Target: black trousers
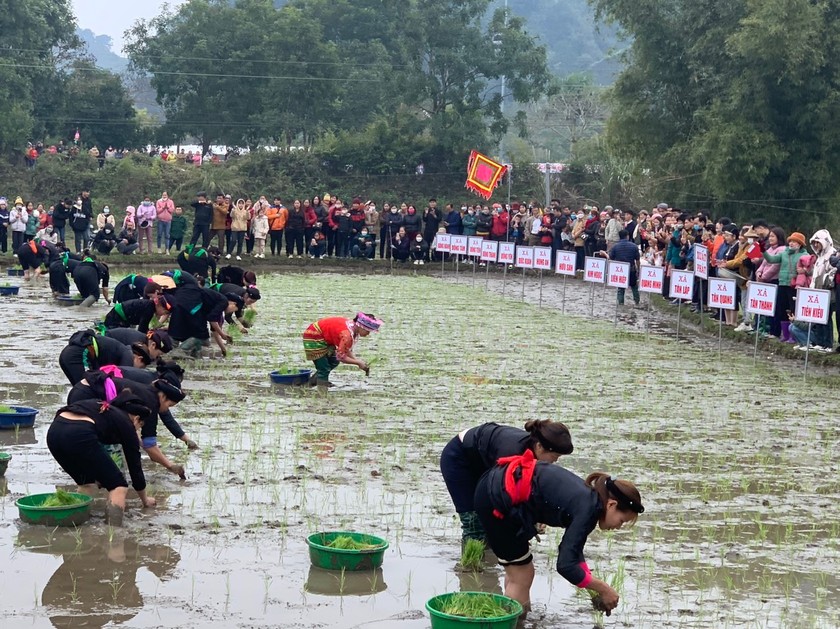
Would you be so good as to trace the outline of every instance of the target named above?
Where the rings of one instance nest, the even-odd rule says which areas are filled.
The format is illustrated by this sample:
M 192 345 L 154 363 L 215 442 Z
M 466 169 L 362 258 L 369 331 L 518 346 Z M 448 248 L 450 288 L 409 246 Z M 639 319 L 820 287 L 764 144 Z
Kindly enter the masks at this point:
M 473 468 L 468 459 L 460 438 L 456 435 L 445 447 L 441 454 L 440 469 L 449 493 L 458 513 L 475 511 L 474 502 L 475 491 L 482 472 Z
M 57 261 L 49 265 L 49 281 L 51 290 L 54 292 L 65 295 L 69 294 L 70 290 L 69 282 L 63 262 Z
M 196 245 L 200 236 L 202 239 L 202 247 L 208 247 L 210 243 L 210 224 L 206 225 L 194 225 L 190 244 Z
M 105 450 L 99 441 L 95 426 L 89 422 L 56 417 L 51 424 L 46 437 L 48 449 L 60 466 L 80 485 L 99 483 L 107 490 L 128 486 L 125 477 Z
M 286 229 L 286 250 L 287 256 L 291 256 L 296 249 L 296 255 L 303 255 L 304 249 L 304 231 L 299 230 Z
M 282 253 L 282 244 L 283 230 L 273 230 L 269 232 L 270 238 L 270 250 L 273 256 Z
M 94 267 L 86 267 L 80 266 L 75 271 L 73 277 L 76 287 L 83 298 L 92 296 L 97 300 L 101 297 L 99 282 L 99 276 Z

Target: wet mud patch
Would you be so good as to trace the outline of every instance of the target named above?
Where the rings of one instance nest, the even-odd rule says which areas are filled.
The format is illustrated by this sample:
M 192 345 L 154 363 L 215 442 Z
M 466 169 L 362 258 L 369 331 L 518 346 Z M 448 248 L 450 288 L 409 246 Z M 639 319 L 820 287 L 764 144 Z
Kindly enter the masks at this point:
M 427 628 L 424 602 L 433 595 L 465 588 L 501 592 L 501 570 L 491 566 L 477 579 L 455 571 L 460 555 L 460 528 L 438 470 L 439 451 L 459 430 L 488 420 L 517 425 L 531 418 L 556 417 L 570 425 L 576 450 L 561 463 L 582 475 L 599 468 L 639 482 L 648 509 L 635 528 L 611 534 L 593 533 L 586 554 L 595 573 L 608 579 L 623 567 L 622 601 L 607 627 L 834 627 L 839 625 L 840 505 L 836 488 L 838 427 L 833 405 L 837 381 L 829 378 L 803 384 L 795 365 L 753 363 L 751 354 L 735 350 L 722 361 L 703 343 L 674 343 L 670 332 L 646 334 L 645 310 L 621 312 L 615 329 L 610 297 L 596 292 L 598 316 L 588 317 L 588 290 L 568 284 L 565 315 L 550 300 L 560 287 L 544 285 L 544 308 L 527 302 L 538 296 L 527 286 L 525 304 L 509 282 L 505 297 L 476 288 L 426 277 L 294 274 L 260 277 L 260 316 L 250 334 L 239 339 L 227 359 L 185 361 L 188 396 L 174 414 L 201 449 L 191 453 L 162 430 L 161 447 L 188 471 L 185 483 L 145 461 L 157 510 L 141 511 L 136 499 L 118 538 L 97 518 L 81 529 L 80 545 L 71 531 L 50 534 L 19 523 L 13 497 L 66 486 L 68 479 L 45 450 L 46 425 L 69 389 L 56 363 L 65 338 L 106 311 L 104 305 L 84 312 L 51 304 L 46 292 L 29 291 L 16 304 L 24 332 L 0 338 L 0 356 L 13 366 L 0 372 L 0 392 L 6 399 L 42 409 L 34 430 L 0 435 L 0 448 L 13 454 L 0 507 L 0 552 L 8 557 L 0 615 L 3 626 L 63 627 L 70 618 L 140 627 Z M 332 376 L 338 386 L 325 394 L 305 388 L 279 392 L 269 384 L 268 373 L 282 365 L 306 366 L 299 336 L 312 319 L 368 311 L 385 320 L 383 331 L 359 342 L 359 355 L 376 359 L 370 377 L 343 366 Z M 534 547 L 537 571 L 526 629 L 591 628 L 595 621 L 589 600 L 553 571 L 562 530 L 551 530 Z M 390 541 L 381 572 L 347 582 L 312 577 L 305 537 L 327 529 L 366 532 Z M 49 338 L 40 333 L 49 319 Z

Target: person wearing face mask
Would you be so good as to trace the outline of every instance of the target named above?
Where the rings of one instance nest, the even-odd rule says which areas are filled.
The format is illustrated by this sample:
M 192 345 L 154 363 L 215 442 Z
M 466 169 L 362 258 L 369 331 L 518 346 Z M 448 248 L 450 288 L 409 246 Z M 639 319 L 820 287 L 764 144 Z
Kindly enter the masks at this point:
M 461 206 L 462 220 L 462 231 L 464 236 L 477 236 L 477 226 L 478 218 L 473 207 Z
M 493 220 L 490 208 L 484 205 L 480 213 L 477 214 L 476 221 L 476 235 L 485 239 L 490 238 L 491 229 L 492 229 Z
M 409 240 L 413 240 L 415 235 L 421 232 L 422 222 L 421 216 L 417 213 L 416 208 L 413 204 L 407 206 L 406 212 L 403 219 L 403 225 Z
M 146 242 L 146 247 L 145 252 L 149 254 L 153 253 L 152 244 L 152 236 L 153 226 L 157 216 L 157 212 L 154 204 L 150 196 L 146 195 L 141 203 L 136 209 L 136 214 L 137 236 L 139 246 L 138 251 L 140 254 L 144 254 L 144 239 Z
M 373 259 L 375 254 L 375 235 L 370 231 L 368 227 L 363 227 L 358 236 L 355 237 L 353 242 L 351 254 L 353 258 L 362 258 Z
M 391 249 L 390 244 L 400 228 L 403 224 L 403 215 L 399 213 L 398 208 L 386 202 L 383 206 L 383 213 L 381 218 L 380 247 L 380 258 L 391 259 Z
M 422 235 L 417 234 L 411 243 L 409 251 L 410 257 L 414 265 L 424 265 L 426 260 L 428 259 L 429 251 L 429 246 L 424 239 Z
M 47 226 L 38 231 L 35 237 L 36 240 L 40 241 L 44 241 L 54 245 L 58 244 L 58 235 L 54 232 L 54 228 L 50 225 Z

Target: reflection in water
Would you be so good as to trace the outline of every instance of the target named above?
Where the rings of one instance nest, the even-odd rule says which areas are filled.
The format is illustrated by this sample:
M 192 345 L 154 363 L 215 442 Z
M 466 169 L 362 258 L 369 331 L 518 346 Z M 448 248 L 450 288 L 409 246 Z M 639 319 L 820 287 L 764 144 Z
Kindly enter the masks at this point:
M 20 429 L 6 429 L 0 430 L 0 446 L 27 445 L 36 444 L 37 440 L 34 428 L 24 428 Z
M 456 570 L 459 580 L 459 588 L 461 592 L 485 592 L 495 594 L 503 594 L 502 588 L 500 582 L 500 575 L 498 569 L 491 567 L 485 567 L 483 571 L 477 572 L 472 571 Z
M 133 618 L 143 608 L 143 600 L 137 584 L 137 570 L 144 567 L 163 582 L 171 577 L 180 559 L 177 552 L 165 545 L 140 543 L 119 531 L 113 533 L 101 532 L 87 527 L 73 531 L 35 527 L 27 527 L 18 533 L 17 546 L 28 551 L 62 556 L 63 561 L 47 583 L 42 594 L 42 604 L 49 609 L 51 623 L 57 628 L 102 627 L 110 623 L 123 623 Z
M 310 593 L 331 596 L 352 596 L 371 595 L 383 591 L 388 587 L 385 582 L 382 568 L 364 571 L 332 571 L 310 566 L 307 580 L 304 587 L 306 591 Z

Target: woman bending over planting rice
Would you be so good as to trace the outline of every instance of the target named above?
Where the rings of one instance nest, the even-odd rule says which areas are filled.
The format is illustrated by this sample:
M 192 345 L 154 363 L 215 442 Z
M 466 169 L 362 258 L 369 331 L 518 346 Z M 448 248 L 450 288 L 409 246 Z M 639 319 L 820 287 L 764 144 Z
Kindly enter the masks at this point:
M 145 495 L 146 483 L 140 459 L 140 444 L 137 432 L 153 412 L 148 402 L 126 389 L 108 403 L 94 400 L 82 400 L 59 409 L 47 433 L 47 445 L 54 458 L 80 487 L 85 486 L 94 490 L 97 483 L 109 491 L 109 503 L 107 509 L 109 524 L 117 526 L 121 525 L 127 496 L 128 484 L 123 474 L 101 444 L 121 444 L 133 486 L 145 507 L 155 507 L 155 499 Z
M 469 539 L 484 540 L 484 532 L 475 510 L 474 503 L 475 491 L 482 474 L 496 465 L 499 458 L 520 455 L 527 450 L 531 450 L 537 460 L 554 464 L 561 455 L 571 454 L 573 450 L 572 438 L 566 424 L 546 420 L 532 420 L 525 423 L 524 430 L 512 427 L 489 423 L 463 431 L 448 443 L 441 454 L 440 467 L 445 482 L 462 524 L 462 543 Z
M 377 332 L 383 323 L 373 315 L 359 312 L 353 320 L 340 317 L 324 318 L 310 325 L 303 334 L 303 341 L 306 358 L 314 362 L 316 373 L 310 380 L 310 385 L 327 387 L 332 386 L 329 380 L 330 372 L 342 363 L 354 365 L 368 374 L 370 369 L 368 363 L 354 356 L 352 349 L 358 336 L 365 337 L 372 332 Z
M 618 606 L 619 594 L 604 581 L 593 577 L 586 563 L 583 549 L 589 535 L 597 525 L 601 530 L 618 530 L 626 523 L 633 523 L 644 510 L 638 490 L 631 481 L 614 479 L 602 472 L 591 473 L 585 481 L 562 467 L 538 461 L 530 449 L 522 455 L 499 459 L 499 465 L 487 471 L 480 480 L 475 495 L 475 509 L 484 528 L 487 542 L 505 569 L 505 595 L 517 600 L 524 606 L 530 605 L 530 590 L 535 574 L 529 540 L 538 534 L 538 523 L 566 529 L 560 544 L 556 567 L 559 574 L 577 587 L 588 589 L 600 598 L 600 608 L 608 612 Z

